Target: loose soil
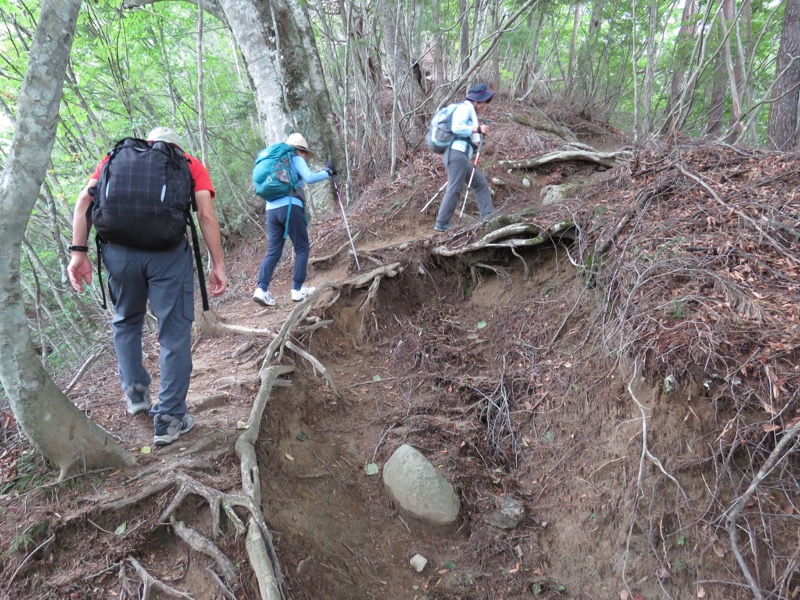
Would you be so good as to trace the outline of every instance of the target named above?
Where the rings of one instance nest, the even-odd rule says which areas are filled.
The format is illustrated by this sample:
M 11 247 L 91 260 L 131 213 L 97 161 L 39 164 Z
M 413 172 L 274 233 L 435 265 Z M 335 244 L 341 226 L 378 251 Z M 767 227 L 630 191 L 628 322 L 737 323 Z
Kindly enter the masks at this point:
M 581 244 L 562 237 L 515 251 L 490 248 L 448 259 L 435 253 L 437 246 L 460 247 L 489 231 L 469 212 L 445 235 L 432 231 L 437 202 L 422 215 L 419 211 L 444 180 L 438 162 L 430 178 L 413 184 L 374 181 L 349 212 L 363 271 L 399 261 L 399 275 L 380 279 L 375 297 L 367 301 L 368 289 L 349 286 L 325 290 L 301 326 L 329 322 L 293 338 L 324 365 L 340 393 L 338 397 L 311 364 L 287 348 L 280 362 L 297 367 L 270 396 L 257 445 L 265 519 L 272 532 L 287 596 L 298 599 L 711 598 L 749 598 L 720 522 L 712 521 L 710 505 L 732 500 L 713 489 L 717 436 L 735 408 L 712 404 L 707 391 L 688 380 L 671 392 L 655 362 L 641 368 L 629 351 L 613 345 L 604 293 L 574 266 Z M 138 577 L 124 562 L 130 554 L 157 578 L 195 598 L 224 598 L 209 558 L 186 547 L 160 519 L 174 496 L 173 489 L 117 510 L 113 507 L 146 491 L 144 472 L 189 473 L 210 487 L 234 492 L 242 486 L 234 444 L 259 388 L 258 375 L 267 345 L 295 307 L 289 298 L 292 262 L 289 244 L 271 289 L 279 305 L 266 310 L 250 300 L 266 240 L 256 231 L 227 249 L 230 289 L 213 307 L 219 321 L 254 331 L 213 336 L 199 324 L 195 337 L 193 378 L 187 402 L 196 419 L 195 429 L 170 447 L 152 449 L 152 423 L 146 416 L 128 417 L 121 402 L 113 356 L 104 355 L 89 368 L 70 395 L 75 404 L 140 458 L 131 472 L 96 473 L 59 484 L 32 452 L 21 456 L 6 481 L 26 472 L 38 477 L 39 487 L 2 497 L 2 598 L 138 598 Z M 486 170 L 494 178 L 495 204 L 504 215 L 521 211 L 545 230 L 564 219 L 565 211 L 541 205 L 539 192 L 544 185 L 584 179 L 593 187 L 583 211 L 613 204 L 620 192 L 591 165 L 566 163 L 528 173 L 507 173 L 496 164 L 499 159 L 525 158 L 564 143 L 518 122 L 497 120 Z M 401 517 L 384 493 L 380 475 L 367 475 L 366 464 L 383 465 L 404 442 L 418 448 L 455 487 L 463 507 L 457 531 L 439 532 Z M 216 543 L 234 560 L 238 579 L 231 588 L 236 599 L 260 597 L 240 541 L 226 528 Z M 348 242 L 340 215 L 334 210 L 311 225 L 312 257 L 325 257 Z M 339 284 L 358 273 L 347 249 L 310 267 L 309 285 Z M 213 522 L 207 501 L 192 496 L 179 506 L 177 517 L 209 536 Z M 508 497 L 524 504 L 525 518 L 508 531 L 490 524 L 490 517 Z M 584 130 L 604 137 L 583 138 L 600 149 L 621 147 L 624 141 L 596 125 L 581 123 Z M 147 366 L 157 378 L 158 346 L 151 330 L 144 345 Z M 429 560 L 421 574 L 408 565 L 415 553 Z M 420 160 L 405 167 L 410 174 L 432 169 Z M 796 570 L 782 589 L 800 585 Z M 654 459 L 643 455 L 643 438 Z

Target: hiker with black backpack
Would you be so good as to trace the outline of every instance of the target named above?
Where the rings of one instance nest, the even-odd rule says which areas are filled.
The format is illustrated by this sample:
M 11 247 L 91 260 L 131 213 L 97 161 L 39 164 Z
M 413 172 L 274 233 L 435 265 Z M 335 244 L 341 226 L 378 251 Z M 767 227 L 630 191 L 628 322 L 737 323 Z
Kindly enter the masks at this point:
M 465 183 L 469 181 L 469 185 L 474 191 L 481 219 L 488 217 L 493 212 L 493 205 L 487 179 L 477 168 L 476 162 L 470 162 L 488 130 L 488 125 L 479 122 L 478 114 L 491 100 L 494 94 L 484 83 L 472 86 L 467 92 L 465 101 L 454 106 L 452 111 L 450 129 L 453 136 L 444 150 L 443 159 L 448 178 L 446 190 L 437 215 L 434 229 L 439 232 L 447 231 L 451 226 L 450 221 L 457 207 L 459 198 Z
M 253 301 L 263 306 L 272 307 L 277 303 L 268 288 L 282 254 L 286 237 L 290 238 L 294 247 L 295 255 L 291 301 L 298 302 L 305 300 L 316 288 L 304 286 L 310 250 L 304 206 L 305 198 L 304 185 L 315 183 L 337 175 L 332 161 L 328 160 L 324 169 L 312 173 L 306 161 L 314 155 L 308 148 L 307 140 L 300 133 L 293 133 L 283 142 L 271 145 L 261 151 L 256 158 L 253 174 L 254 191 L 266 202 L 266 223 L 268 242 L 267 251 L 261 263 L 258 275 L 258 285 L 253 294 Z
M 219 226 L 214 209 L 214 191 L 208 171 L 200 160 L 183 152 L 178 134 L 169 128 L 159 127 L 150 132 L 146 140 L 125 137 L 102 160 L 78 197 L 73 217 L 71 259 L 67 269 L 71 284 L 80 293 L 92 280 L 92 265 L 87 254 L 90 227 L 95 226 L 99 274 L 101 261 L 107 272 L 109 296 L 116 312 L 111 323 L 120 379 L 128 413 L 132 415 L 148 412 L 155 422 L 154 446 L 165 446 L 193 428 L 193 417 L 186 412 L 186 398 L 192 370 L 191 331 L 194 314 L 194 273 L 191 248 L 186 235 L 187 225 L 191 225 L 196 257 L 200 258 L 196 232 L 190 212 L 194 208 L 210 256 L 208 286 L 213 297 L 222 294 L 227 286 Z M 160 380 L 158 400 L 152 405 L 150 394 L 151 377 L 142 362 L 142 332 L 148 302 L 157 319 L 160 351 Z M 202 270 L 198 274 L 203 292 L 204 310 L 208 309 Z

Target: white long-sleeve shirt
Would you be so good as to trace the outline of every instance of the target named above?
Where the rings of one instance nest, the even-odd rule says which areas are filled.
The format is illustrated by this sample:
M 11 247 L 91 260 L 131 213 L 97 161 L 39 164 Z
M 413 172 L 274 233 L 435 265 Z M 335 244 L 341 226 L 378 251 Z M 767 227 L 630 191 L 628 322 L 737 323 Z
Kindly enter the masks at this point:
M 467 142 L 467 139 L 471 140 L 473 144 L 477 146 L 480 141 L 480 133 L 473 133 L 473 129 L 479 125 L 478 117 L 472 102 L 464 101 L 457 106 L 452 115 L 451 129 L 457 139 L 451 143 L 451 149 L 462 151 L 470 158 L 473 153 L 473 145 Z

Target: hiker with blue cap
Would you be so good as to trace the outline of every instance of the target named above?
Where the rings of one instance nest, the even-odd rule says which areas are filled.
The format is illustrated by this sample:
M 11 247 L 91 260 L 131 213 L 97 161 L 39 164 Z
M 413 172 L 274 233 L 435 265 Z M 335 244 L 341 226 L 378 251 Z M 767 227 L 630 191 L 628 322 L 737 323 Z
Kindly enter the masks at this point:
M 467 181 L 474 192 L 481 219 L 487 218 L 493 211 L 491 195 L 486 177 L 476 168 L 477 158 L 476 151 L 489 130 L 488 126 L 479 122 L 478 114 L 492 99 L 494 92 L 488 88 L 486 84 L 481 83 L 473 86 L 467 91 L 466 100 L 457 106 L 453 113 L 451 128 L 455 138 L 442 156 L 448 178 L 445 194 L 438 212 L 435 224 L 435 230 L 441 232 L 447 231 L 451 226 L 450 221 L 456 209 L 462 189 Z M 474 154 L 476 161 L 470 162 Z

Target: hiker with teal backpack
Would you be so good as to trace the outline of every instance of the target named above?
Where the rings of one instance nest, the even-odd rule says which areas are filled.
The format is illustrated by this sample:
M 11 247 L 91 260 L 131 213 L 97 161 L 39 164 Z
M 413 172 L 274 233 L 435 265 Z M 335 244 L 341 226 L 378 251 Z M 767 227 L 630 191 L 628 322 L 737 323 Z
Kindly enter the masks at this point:
M 488 126 L 479 122 L 478 114 L 491 100 L 494 94 L 486 85 L 481 83 L 469 88 L 465 101 L 453 106 L 450 117 L 450 130 L 452 135 L 443 150 L 443 159 L 448 178 L 445 194 L 442 200 L 437 216 L 434 229 L 439 232 L 447 231 L 451 226 L 450 221 L 457 207 L 461 192 L 466 182 L 473 189 L 481 218 L 485 219 L 493 212 L 493 205 L 487 179 L 477 168 L 476 164 L 470 161 L 488 130 Z
M 292 301 L 299 302 L 306 299 L 316 288 L 304 286 L 310 249 L 304 205 L 305 201 L 304 184 L 312 184 L 337 175 L 333 162 L 329 160 L 324 170 L 312 172 L 306 161 L 313 156 L 304 137 L 298 133 L 293 133 L 282 143 L 273 144 L 260 152 L 256 158 L 253 174 L 253 183 L 256 194 L 266 201 L 266 222 L 268 247 L 259 269 L 258 285 L 253 295 L 253 301 L 263 306 L 272 307 L 276 302 L 269 289 L 273 274 L 282 254 L 286 237 L 291 239 L 295 252 L 295 258 L 291 296 Z
M 200 257 L 196 231 L 189 211 L 195 211 L 210 256 L 208 286 L 213 297 L 222 294 L 227 286 L 219 226 L 214 209 L 214 190 L 208 171 L 201 161 L 183 152 L 178 134 L 170 128 L 157 127 L 145 139 L 124 138 L 102 160 L 79 195 L 74 212 L 70 263 L 66 269 L 73 288 L 80 293 L 92 280 L 92 265 L 88 257 L 90 227 L 95 226 L 98 252 L 98 274 L 101 260 L 108 274 L 108 291 L 115 310 L 111 325 L 119 375 L 127 412 L 132 415 L 148 413 L 154 420 L 154 446 L 171 444 L 194 427 L 193 416 L 187 413 L 186 399 L 192 370 L 191 331 L 194 318 L 194 273 L 191 247 L 185 231 L 190 224 L 196 260 Z M 155 403 L 151 403 L 150 391 L 151 377 L 143 364 L 142 335 L 148 305 L 157 318 L 160 353 L 159 395 Z M 208 309 L 203 277 L 198 271 L 205 311 Z

